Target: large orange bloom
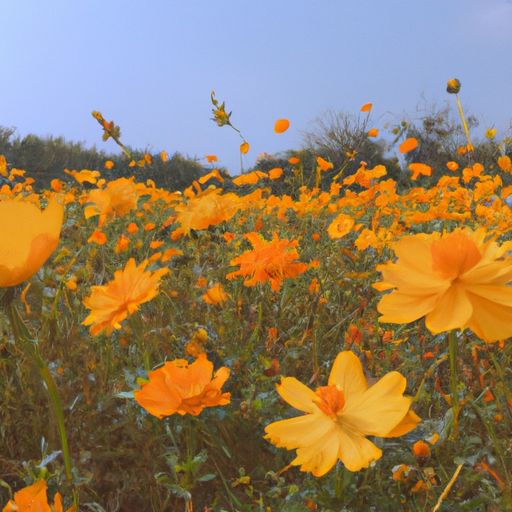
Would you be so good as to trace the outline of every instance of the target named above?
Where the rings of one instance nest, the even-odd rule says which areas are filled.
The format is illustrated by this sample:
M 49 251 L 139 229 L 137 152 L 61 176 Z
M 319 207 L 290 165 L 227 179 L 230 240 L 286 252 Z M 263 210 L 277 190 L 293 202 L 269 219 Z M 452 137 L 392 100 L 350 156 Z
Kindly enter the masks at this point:
M 254 248 L 231 260 L 230 265 L 239 265 L 240 269 L 226 275 L 226 278 L 233 279 L 238 276 L 248 277 L 244 282 L 245 286 L 251 287 L 264 282 L 270 281 L 271 288 L 275 291 L 279 290 L 282 284 L 283 279 L 289 277 L 295 277 L 306 271 L 307 267 L 305 263 L 295 261 L 299 256 L 296 249 L 298 241 L 280 240 L 275 232 L 271 241 L 267 241 L 256 232 L 249 232 L 245 236 Z
M 15 493 L 14 500 L 9 500 L 1 512 L 63 512 L 62 498 L 59 493 L 55 494 L 53 507 L 48 504 L 47 491 L 47 485 L 45 480 L 39 480 L 31 485 L 26 487 Z M 67 512 L 75 512 L 76 508 L 71 506 Z
M 51 201 L 43 212 L 35 204 L 21 201 L 6 200 L 0 202 L 0 238 L 2 242 L 0 246 L 0 287 L 14 286 L 26 280 L 36 273 L 54 251 L 58 245 L 63 218 L 63 207 L 55 201 Z
M 148 302 L 157 295 L 161 277 L 170 271 L 166 268 L 153 271 L 146 271 L 148 260 L 143 261 L 138 267 L 132 257 L 127 263 L 124 269 L 115 272 L 114 279 L 105 285 L 93 286 L 90 295 L 84 299 L 84 305 L 91 310 L 90 315 L 81 323 L 91 326 L 90 331 L 92 335 L 96 335 L 105 330 L 107 334 L 111 334 L 113 330 L 121 328 L 121 322 L 136 311 L 142 303 Z
M 369 388 L 360 361 L 351 350 L 339 353 L 332 367 L 327 386 L 319 387 L 315 392 L 294 378 L 285 376 L 277 387 L 277 391 L 285 401 L 295 408 L 307 414 L 275 422 L 265 428 L 266 438 L 278 447 L 297 450 L 296 457 L 290 464 L 299 466 L 302 471 L 311 472 L 316 476 L 322 476 L 334 466 L 339 458 L 349 471 L 358 471 L 383 456 L 381 450 L 365 436 L 394 437 L 403 435 L 415 428 L 420 419 L 410 410 L 411 398 L 403 396 L 406 386 L 406 379 L 398 372 L 390 372 Z
M 435 333 L 457 329 L 470 328 L 481 338 L 487 341 L 502 339 L 512 336 L 512 287 L 508 285 L 512 280 L 512 258 L 507 255 L 512 245 L 509 241 L 501 246 L 487 236 L 485 230 L 458 229 L 451 233 L 407 236 L 395 243 L 394 250 L 399 260 L 376 267 L 382 273 L 383 281 L 373 285 L 380 290 L 395 290 L 380 300 L 378 310 L 381 314 L 380 321 L 394 323 L 410 323 L 424 316 L 428 330 Z
M 202 352 L 191 365 L 185 360 L 179 359 L 165 363 L 162 367 L 149 373 L 149 381 L 143 385 L 141 390 L 134 392 L 135 400 L 151 414 L 160 419 L 167 416 L 177 413 L 181 415 L 190 414 L 196 416 L 206 407 L 225 405 L 230 402 L 230 393 L 222 392 L 221 388 L 228 378 L 230 372 L 228 368 L 222 367 L 213 374 L 213 363 L 207 359 L 206 355 Z

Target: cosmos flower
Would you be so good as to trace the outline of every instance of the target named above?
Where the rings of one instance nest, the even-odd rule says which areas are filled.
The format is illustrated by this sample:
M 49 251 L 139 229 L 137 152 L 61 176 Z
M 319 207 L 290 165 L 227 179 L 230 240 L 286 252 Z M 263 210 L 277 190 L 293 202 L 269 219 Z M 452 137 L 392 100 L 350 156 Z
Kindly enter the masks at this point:
M 222 387 L 228 378 L 230 372 L 227 367 L 222 367 L 213 374 L 213 363 L 207 359 L 206 354 L 201 353 L 193 363 L 189 364 L 186 360 L 178 359 L 165 363 L 162 367 L 149 373 L 149 381 L 142 386 L 141 390 L 134 392 L 135 400 L 148 412 L 160 419 L 177 413 L 181 415 L 190 414 L 196 417 L 204 408 L 228 404 L 230 400 L 230 393 L 222 392 Z
M 274 128 L 274 132 L 279 134 L 284 132 L 287 131 L 290 125 L 290 121 L 287 119 L 278 119 L 275 123 Z
M 240 269 L 225 275 L 229 279 L 233 279 L 238 276 L 246 277 L 244 284 L 249 287 L 269 281 L 273 291 L 279 291 L 284 278 L 295 277 L 306 271 L 308 267 L 305 263 L 296 261 L 299 255 L 296 249 L 299 242 L 279 239 L 277 233 L 274 233 L 272 241 L 267 241 L 256 232 L 251 232 L 244 235 L 254 248 L 231 260 L 230 265 L 238 265 Z
M 293 377 L 284 377 L 276 390 L 288 404 L 306 414 L 272 423 L 265 428 L 267 439 L 278 447 L 283 447 L 291 450 L 296 449 L 296 458 L 290 463 L 318 477 L 327 473 L 340 459 L 349 471 L 358 471 L 383 456 L 381 450 L 365 436 L 394 437 L 403 435 L 415 428 L 420 419 L 410 410 L 411 398 L 403 396 L 407 380 L 399 373 L 394 371 L 387 374 L 372 386 L 368 386 L 360 361 L 350 350 L 339 353 L 332 367 L 327 386 L 322 386 L 313 391 Z
M 382 273 L 383 280 L 373 286 L 379 290 L 394 290 L 380 299 L 377 309 L 381 313 L 380 322 L 408 323 L 424 317 L 427 328 L 433 333 L 469 328 L 485 341 L 494 341 L 512 336 L 512 287 L 508 285 L 512 280 L 512 258 L 507 254 L 511 247 L 511 241 L 500 245 L 490 238 L 482 227 L 476 231 L 466 228 L 447 233 L 420 234 L 404 237 L 394 244 L 394 250 L 398 258 L 395 263 L 389 262 L 376 268 Z
M 61 495 L 58 493 L 55 494 L 53 507 L 49 505 L 47 495 L 47 485 L 45 480 L 39 480 L 31 485 L 26 487 L 15 493 L 14 500 L 9 500 L 1 512 L 64 512 Z M 70 507 L 66 512 L 76 512 L 76 507 Z
M 56 248 L 59 242 L 61 228 L 63 220 L 63 206 L 51 200 L 44 211 L 34 204 L 29 202 L 10 200 L 0 201 L 0 237 L 3 242 L 0 246 L 0 287 L 7 287 L 14 286 L 28 279 L 39 270 Z
M 114 279 L 105 285 L 93 286 L 90 295 L 84 299 L 84 305 L 91 310 L 89 314 L 82 324 L 90 327 L 91 335 L 97 335 L 104 331 L 108 334 L 112 333 L 114 329 L 120 329 L 122 321 L 138 310 L 140 305 L 151 300 L 157 295 L 161 277 L 170 271 L 165 268 L 154 271 L 145 270 L 148 264 L 147 260 L 143 261 L 138 267 L 132 257 L 127 263 L 124 269 L 115 272 Z

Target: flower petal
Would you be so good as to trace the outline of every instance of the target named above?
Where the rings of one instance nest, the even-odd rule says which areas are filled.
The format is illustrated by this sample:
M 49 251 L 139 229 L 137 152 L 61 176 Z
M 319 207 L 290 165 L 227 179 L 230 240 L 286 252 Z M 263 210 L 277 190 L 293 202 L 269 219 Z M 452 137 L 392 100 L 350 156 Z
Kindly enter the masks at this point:
M 387 374 L 362 394 L 354 397 L 346 396 L 345 406 L 340 416 L 340 423 L 348 430 L 362 435 L 385 436 L 395 428 L 405 418 L 411 403 L 411 398 L 403 396 L 406 385 L 406 379 L 399 373 L 394 371 Z
M 412 322 L 424 316 L 435 308 L 438 298 L 438 294 L 419 296 L 405 294 L 398 291 L 395 291 L 382 297 L 376 309 L 383 315 L 379 318 L 379 322 L 400 323 L 407 323 Z
M 374 444 L 363 436 L 342 430 L 339 432 L 340 444 L 338 456 L 348 470 L 353 472 L 358 471 L 369 466 L 371 462 L 379 459 L 382 455 L 382 451 Z
M 468 327 L 483 340 L 489 342 L 508 338 L 512 336 L 512 307 L 500 304 L 475 294 L 468 292 L 468 296 L 473 306 L 473 314 L 469 320 Z
M 313 402 L 317 395 L 309 388 L 293 377 L 285 377 L 281 379 L 281 383 L 276 386 L 277 391 L 285 401 L 293 407 L 304 412 L 312 413 L 319 410 Z
M 460 285 L 452 285 L 440 298 L 435 308 L 427 314 L 425 321 L 426 327 L 433 333 L 437 333 L 447 331 L 454 329 L 463 329 L 466 325 L 473 312 L 473 307 L 467 295 L 465 288 Z
M 345 351 L 339 353 L 335 360 L 330 373 L 328 384 L 338 386 L 343 392 L 344 396 L 349 396 L 363 393 L 367 388 L 367 382 L 363 372 L 362 365 L 360 361 L 354 353 L 350 351 Z

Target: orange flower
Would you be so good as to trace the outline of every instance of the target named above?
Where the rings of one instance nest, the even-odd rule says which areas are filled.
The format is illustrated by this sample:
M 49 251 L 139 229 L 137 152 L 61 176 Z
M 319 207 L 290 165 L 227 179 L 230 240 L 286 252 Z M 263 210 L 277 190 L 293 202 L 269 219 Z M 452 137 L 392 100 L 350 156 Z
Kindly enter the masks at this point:
M 154 371 L 149 372 L 149 381 L 142 386 L 141 390 L 134 392 L 135 400 L 148 412 L 160 419 L 177 413 L 181 415 L 189 414 L 196 416 L 200 414 L 204 408 L 225 405 L 230 402 L 230 393 L 222 392 L 221 388 L 229 377 L 230 370 L 223 366 L 213 375 L 213 363 L 208 360 L 206 355 L 203 353 L 198 355 L 197 359 L 190 365 L 186 360 L 178 359 L 166 363 L 162 367 Z
M 203 300 L 207 303 L 213 305 L 221 305 L 228 300 L 230 296 L 225 290 L 221 283 L 217 283 L 209 288 L 203 296 Z
M 100 230 L 95 230 L 90 236 L 87 241 L 89 242 L 87 243 L 94 243 L 98 245 L 103 245 L 107 242 L 107 238 L 104 232 Z
M 373 104 L 371 103 L 365 103 L 365 104 L 361 106 L 360 111 L 363 112 L 367 112 L 371 111 Z
M 105 285 L 91 287 L 91 295 L 84 299 L 84 305 L 92 311 L 82 324 L 90 327 L 91 335 L 97 335 L 103 331 L 110 335 L 114 329 L 120 329 L 122 321 L 138 310 L 140 305 L 151 300 L 157 295 L 161 277 L 170 271 L 166 268 L 153 271 L 146 271 L 148 260 L 143 261 L 138 267 L 132 257 L 127 263 L 124 269 L 115 272 L 114 279 Z
M 420 419 L 414 412 L 410 411 L 411 398 L 403 396 L 406 386 L 406 379 L 396 371 L 390 372 L 370 387 L 364 375 L 361 363 L 352 351 L 339 352 L 332 368 L 327 385 L 313 391 L 293 377 L 282 378 L 277 390 L 283 399 L 293 407 L 305 413 L 304 415 L 275 422 L 265 428 L 266 438 L 278 447 L 283 447 L 289 450 L 296 449 L 296 457 L 291 464 L 318 477 L 324 476 L 340 459 L 349 471 L 358 471 L 369 466 L 371 462 L 379 459 L 383 452 L 365 436 L 397 437 L 405 434 L 415 428 Z
M 512 258 L 507 255 L 512 246 L 510 242 L 499 245 L 489 237 L 483 228 L 476 231 L 468 229 L 458 229 L 450 233 L 421 234 L 403 237 L 393 247 L 398 259 L 395 263 L 389 262 L 376 268 L 382 273 L 383 281 L 373 285 L 379 290 L 394 290 L 382 298 L 376 308 L 381 314 L 380 321 L 400 324 L 412 322 L 425 316 L 426 327 L 434 334 L 451 330 L 469 328 L 485 341 L 501 340 L 512 336 L 512 288 L 509 284 L 512 280 Z
M 403 154 L 407 153 L 417 148 L 418 147 L 418 143 L 417 139 L 413 138 L 407 138 L 399 147 L 399 151 Z
M 292 165 L 296 165 L 300 163 L 300 158 L 292 156 L 288 159 L 288 163 L 290 163 Z
M 69 175 L 71 175 L 79 184 L 88 183 L 95 184 L 97 180 L 101 175 L 99 171 L 94 170 L 94 171 L 83 169 L 85 170 L 79 171 L 64 169 L 64 172 Z
M 167 162 L 168 158 L 168 155 L 166 151 L 164 150 L 163 149 L 160 153 L 160 157 L 162 162 Z
M 54 497 L 54 505 L 50 506 L 48 502 L 47 493 L 47 485 L 45 480 L 38 480 L 37 482 L 20 490 L 15 493 L 14 500 L 10 500 L 2 510 L 2 512 L 63 512 L 62 498 L 60 494 L 56 493 Z M 76 508 L 72 506 L 66 512 L 75 512 Z
M 378 137 L 379 133 L 379 130 L 376 128 L 372 128 L 367 132 L 367 136 L 371 138 L 373 138 Z
M 459 169 L 459 165 L 457 162 L 453 161 L 450 161 L 446 163 L 446 167 L 451 171 L 454 172 L 458 170 Z
M 212 154 L 208 155 L 205 155 L 205 157 L 208 163 L 218 162 L 218 157 L 216 155 Z
M 351 216 L 344 214 L 340 214 L 332 221 L 327 230 L 328 234 L 331 239 L 338 239 L 343 237 L 349 233 L 353 229 L 354 225 L 354 220 Z
M 411 179 L 416 180 L 420 175 L 427 176 L 431 176 L 432 174 L 432 168 L 429 166 L 423 163 L 411 163 L 408 167 L 409 170 L 413 172 L 412 173 Z
M 283 174 L 283 169 L 279 167 L 277 167 L 268 171 L 268 176 L 270 180 L 276 180 L 280 178 Z
M 231 265 L 239 265 L 240 269 L 230 273 L 225 276 L 229 279 L 233 279 L 238 276 L 243 276 L 248 278 L 244 281 L 244 285 L 250 287 L 255 286 L 259 283 L 270 281 L 271 289 L 275 291 L 279 290 L 282 284 L 283 279 L 289 277 L 295 277 L 301 274 L 307 270 L 307 264 L 295 261 L 299 256 L 296 248 L 299 242 L 279 239 L 277 233 L 274 233 L 272 241 L 267 241 L 256 232 L 246 233 L 245 237 L 252 245 L 254 249 L 245 252 L 230 262 Z
M 282 133 L 288 130 L 290 123 L 288 119 L 279 119 L 275 122 L 274 129 L 275 133 Z
M 506 172 L 512 172 L 512 162 L 510 157 L 506 155 L 504 155 L 499 157 L 497 162 L 500 169 Z
M 114 165 L 114 162 L 111 160 L 106 160 L 104 164 L 104 168 L 107 170 L 109 170 L 113 169 Z
M 323 171 L 325 171 L 329 170 L 333 168 L 333 164 L 332 163 L 327 161 L 321 157 L 319 156 L 317 156 L 316 160 L 319 168 Z
M 0 238 L 2 242 L 0 246 L 0 287 L 7 287 L 14 286 L 28 279 L 37 272 L 55 250 L 59 242 L 61 228 L 63 220 L 63 207 L 55 201 L 51 200 L 44 211 L 32 203 L 22 201 L 6 200 L 0 202 Z
M 249 152 L 250 146 L 248 142 L 246 141 L 244 141 L 240 146 L 240 151 L 242 154 L 246 154 Z
M 256 184 L 262 178 L 269 177 L 266 173 L 257 170 L 246 174 L 242 174 L 231 180 L 236 186 L 251 185 Z

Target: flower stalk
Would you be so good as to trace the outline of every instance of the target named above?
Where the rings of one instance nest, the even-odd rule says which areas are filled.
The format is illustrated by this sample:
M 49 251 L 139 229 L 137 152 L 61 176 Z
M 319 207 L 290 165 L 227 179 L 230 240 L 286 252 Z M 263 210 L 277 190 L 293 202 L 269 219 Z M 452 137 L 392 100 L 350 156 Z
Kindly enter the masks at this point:
M 458 418 L 460 410 L 458 395 L 458 383 L 457 360 L 457 354 L 458 350 L 457 343 L 457 338 L 453 329 L 448 334 L 449 353 L 450 371 L 451 407 L 452 405 L 452 431 L 450 436 L 453 441 L 458 437 Z
M 66 478 L 71 483 L 73 479 L 72 472 L 72 464 L 69 447 L 68 438 L 65 426 L 64 412 L 58 389 L 48 366 L 40 354 L 38 349 L 37 342 L 31 338 L 30 334 L 19 313 L 13 301 L 9 300 L 6 306 L 8 316 L 10 321 L 17 346 L 32 362 L 36 366 L 43 381 L 46 387 L 58 429 L 60 441 L 64 462 Z

